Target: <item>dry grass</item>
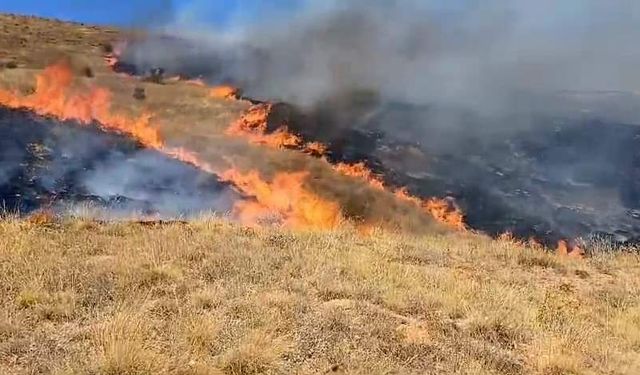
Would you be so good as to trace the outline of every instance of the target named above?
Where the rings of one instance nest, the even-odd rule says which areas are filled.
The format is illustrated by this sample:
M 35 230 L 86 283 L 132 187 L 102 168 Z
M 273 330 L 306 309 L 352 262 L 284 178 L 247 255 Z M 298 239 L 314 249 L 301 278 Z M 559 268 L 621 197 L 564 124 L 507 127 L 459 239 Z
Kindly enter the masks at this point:
M 395 374 L 453 373 L 640 374 L 640 258 L 634 254 L 600 254 L 583 261 L 558 258 L 546 253 L 472 235 L 444 234 L 416 237 L 377 233 L 365 239 L 349 229 L 331 233 L 294 233 L 276 230 L 249 230 L 215 220 L 153 227 L 130 224 L 98 224 L 81 220 L 58 224 L 42 219 L 29 222 L 9 220 L 0 223 L 0 374 L 90 374 L 94 375 L 163 374 L 288 374 L 292 373 Z M 227 160 L 242 169 L 256 168 L 269 177 L 276 170 L 311 171 L 310 189 L 366 217 L 400 219 L 425 227 L 410 209 L 385 196 L 335 174 L 327 164 L 294 152 L 258 148 L 222 135 L 222 130 L 246 108 L 246 103 L 210 99 L 203 88 L 182 84 L 153 85 L 115 75 L 104 65 L 102 44 L 120 37 L 119 31 L 31 18 L 0 15 L 0 65 L 11 62 L 13 68 L 0 68 L 0 86 L 29 91 L 39 70 L 61 56 L 71 57 L 80 74 L 88 65 L 96 77 L 78 77 L 79 86 L 97 84 L 113 90 L 116 110 L 135 113 L 148 109 L 156 115 L 157 125 L 170 145 L 186 147 L 212 163 Z M 148 97 L 143 101 L 132 100 L 131 94 L 137 86 L 144 87 Z
M 449 373 L 632 374 L 640 372 L 640 257 L 629 254 L 600 255 L 581 261 L 558 258 L 550 254 L 476 236 L 455 234 L 414 238 L 382 233 L 365 238 L 349 230 L 331 233 L 291 233 L 286 231 L 245 229 L 216 220 L 160 226 L 96 223 L 80 221 L 44 225 L 10 220 L 0 223 L 0 374 L 286 374 L 293 373 L 398 374 Z

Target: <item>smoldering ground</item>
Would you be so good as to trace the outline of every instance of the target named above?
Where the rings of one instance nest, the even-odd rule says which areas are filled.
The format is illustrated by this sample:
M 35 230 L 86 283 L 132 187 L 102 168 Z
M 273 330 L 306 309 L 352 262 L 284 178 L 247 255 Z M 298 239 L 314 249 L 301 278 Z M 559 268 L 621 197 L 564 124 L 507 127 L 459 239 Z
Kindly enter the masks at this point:
M 197 7 L 178 16 L 161 30 L 161 36 L 131 43 L 122 60 L 141 71 L 160 65 L 170 74 L 204 78 L 210 83 L 239 85 L 250 98 L 285 102 L 274 116 L 308 139 L 327 142 L 333 160 L 366 161 L 371 168 L 383 174 L 389 183 L 408 186 L 419 195 L 454 196 L 465 211 L 472 227 L 496 234 L 508 231 L 521 235 L 554 238 L 585 236 L 603 232 L 624 242 L 638 237 L 639 175 L 640 158 L 636 154 L 640 113 L 638 62 L 640 54 L 633 46 L 640 36 L 636 20 L 640 12 L 640 4 L 633 1 L 500 1 L 364 1 L 302 1 L 295 12 L 256 17 L 218 31 L 199 21 Z
M 53 209 L 83 215 L 97 215 L 103 218 L 151 217 L 165 219 L 185 218 L 205 214 L 228 212 L 236 198 L 231 190 L 212 176 L 204 173 L 193 167 L 168 158 L 155 151 L 145 149 L 125 136 L 105 133 L 93 126 L 83 126 L 70 122 L 64 122 L 37 116 L 25 111 L 0 109 L 0 196 L 5 212 L 22 214 L 41 209 Z

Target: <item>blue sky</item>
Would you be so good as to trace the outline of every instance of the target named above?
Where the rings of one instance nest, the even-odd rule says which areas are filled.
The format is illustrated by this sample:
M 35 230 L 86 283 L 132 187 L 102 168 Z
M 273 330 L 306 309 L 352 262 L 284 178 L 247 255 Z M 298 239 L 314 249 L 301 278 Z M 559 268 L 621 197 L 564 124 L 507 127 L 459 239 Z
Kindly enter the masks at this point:
M 276 9 L 280 10 L 294 7 L 302 2 L 298 0 L 114 0 L 108 1 L 100 0 L 4 0 L 0 2 L 0 12 L 4 12 L 49 17 L 93 24 L 104 24 L 122 26 L 145 26 L 160 23 L 169 19 L 175 14 L 190 9 L 197 11 L 199 19 L 213 24 L 224 25 L 231 17 L 241 12 L 248 16 Z
M 196 21 L 216 27 L 225 27 L 228 23 L 266 18 L 275 13 L 296 9 L 309 0 L 0 0 L 0 12 L 6 12 L 55 18 L 92 24 L 102 24 L 129 27 L 165 24 L 176 17 L 187 16 L 190 21 Z M 580 8 L 586 8 L 583 3 L 593 3 L 599 0 L 566 0 L 549 7 L 532 6 L 533 10 L 545 10 L 544 14 L 536 15 L 528 14 L 535 23 L 556 22 L 557 18 L 570 20 L 580 17 Z M 481 6 L 485 0 L 423 0 L 437 9 L 459 10 Z M 523 4 L 528 4 L 528 0 L 519 0 Z M 327 0 L 315 0 L 321 3 Z M 529 4 L 535 4 L 534 0 Z
M 173 6 L 172 1 L 168 0 L 153 1 L 147 0 L 115 0 L 111 1 L 97 0 L 93 1 L 89 0 L 19 0 L 15 1 L 7 0 L 0 3 L 0 12 L 5 12 L 55 18 L 64 20 L 98 24 L 107 24 L 123 26 L 145 22 L 145 18 L 157 19 L 168 14 L 167 9 Z

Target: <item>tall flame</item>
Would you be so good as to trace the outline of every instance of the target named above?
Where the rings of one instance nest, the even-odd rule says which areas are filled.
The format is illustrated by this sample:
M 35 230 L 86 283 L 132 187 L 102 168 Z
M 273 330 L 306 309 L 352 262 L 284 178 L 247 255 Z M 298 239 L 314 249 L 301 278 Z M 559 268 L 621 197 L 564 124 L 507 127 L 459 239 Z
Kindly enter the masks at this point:
M 148 147 L 157 149 L 162 147 L 163 143 L 157 129 L 153 128 L 150 123 L 151 115 L 147 113 L 133 119 L 126 115 L 111 112 L 111 93 L 105 88 L 93 88 L 87 93 L 73 93 L 72 87 L 73 81 L 73 73 L 68 63 L 62 62 L 46 68 L 36 79 L 36 85 L 34 93 L 29 95 L 24 95 L 6 90 L 0 90 L 0 105 L 12 108 L 23 108 L 31 110 L 40 115 L 53 116 L 62 120 L 74 120 L 85 125 L 95 121 L 106 130 L 124 133 L 133 137 Z
M 290 133 L 284 126 L 271 133 L 268 133 L 268 119 L 272 109 L 272 104 L 261 104 L 253 106 L 226 130 L 226 134 L 230 136 L 244 137 L 252 143 L 257 144 L 264 145 L 275 148 L 289 148 L 298 147 L 303 143 L 300 137 Z
M 339 205 L 335 203 L 322 198 L 304 188 L 304 183 L 308 176 L 308 172 L 286 173 L 277 173 L 271 182 L 266 182 L 257 171 L 251 171 L 247 173 L 242 173 L 234 169 L 230 169 L 220 175 L 223 179 L 232 182 L 242 192 L 255 198 L 255 200 L 247 200 L 238 202 L 234 208 L 234 213 L 244 224 L 253 224 L 272 219 L 281 222 L 290 227 L 298 229 L 332 229 L 337 227 L 342 220 Z

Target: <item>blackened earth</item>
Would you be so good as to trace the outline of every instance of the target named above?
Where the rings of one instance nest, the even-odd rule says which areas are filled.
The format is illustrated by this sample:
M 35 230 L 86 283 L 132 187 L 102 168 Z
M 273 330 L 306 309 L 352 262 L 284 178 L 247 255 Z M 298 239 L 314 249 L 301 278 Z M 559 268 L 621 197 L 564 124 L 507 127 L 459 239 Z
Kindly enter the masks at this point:
M 169 158 L 159 152 L 145 149 L 127 136 L 103 132 L 95 125 L 81 125 L 70 121 L 62 122 L 25 111 L 0 108 L 0 201 L 4 212 L 24 214 L 44 208 L 58 208 L 66 205 L 83 203 L 108 209 L 111 213 L 127 215 L 132 213 L 171 218 L 187 217 L 207 212 L 225 212 L 230 209 L 235 196 L 229 188 L 211 175 L 202 172 L 194 167 Z

